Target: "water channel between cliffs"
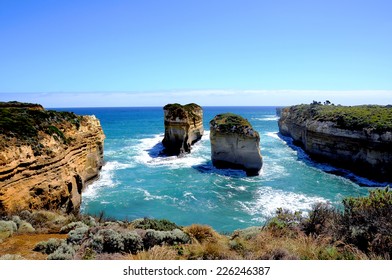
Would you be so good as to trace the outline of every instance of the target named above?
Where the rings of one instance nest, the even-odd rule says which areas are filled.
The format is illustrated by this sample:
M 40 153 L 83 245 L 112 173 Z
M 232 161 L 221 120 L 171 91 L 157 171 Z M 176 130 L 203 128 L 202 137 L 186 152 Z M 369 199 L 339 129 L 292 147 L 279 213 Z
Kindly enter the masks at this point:
M 100 178 L 88 187 L 83 194 L 82 213 L 97 214 L 104 210 L 105 215 L 113 218 L 130 220 L 142 217 L 165 218 L 182 225 L 188 225 L 194 223 L 209 224 L 219 231 L 226 232 L 241 228 L 261 225 L 272 215 L 278 207 L 306 211 L 310 209 L 312 204 L 322 201 L 338 206 L 344 196 L 362 196 L 368 193 L 367 188 L 362 187 L 350 180 L 322 171 L 328 166 L 317 166 L 303 160 L 304 156 L 300 151 L 293 149 L 278 136 L 278 126 L 274 107 L 204 107 L 204 134 L 202 140 L 196 143 L 191 154 L 181 157 L 159 157 L 164 129 L 162 108 L 80 108 L 71 110 L 78 114 L 94 114 L 99 118 L 106 136 L 105 145 L 105 165 L 102 170 Z M 241 171 L 215 169 L 211 163 L 211 154 L 209 138 L 209 122 L 216 114 L 230 112 L 244 116 L 260 134 L 260 145 L 263 158 L 263 168 L 260 176 L 248 177 Z

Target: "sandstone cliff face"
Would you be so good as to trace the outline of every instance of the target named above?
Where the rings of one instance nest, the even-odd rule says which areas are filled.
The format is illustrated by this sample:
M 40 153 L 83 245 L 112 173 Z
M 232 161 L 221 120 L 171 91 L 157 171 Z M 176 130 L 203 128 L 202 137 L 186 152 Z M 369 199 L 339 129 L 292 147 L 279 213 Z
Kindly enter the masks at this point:
M 202 109 L 199 105 L 192 103 L 183 106 L 179 104 L 169 104 L 164 107 L 164 115 L 165 135 L 162 143 L 165 148 L 165 153 L 169 155 L 180 155 L 184 153 L 189 153 L 191 150 L 191 145 L 200 140 L 204 132 L 203 123 L 203 113 Z
M 291 137 L 296 145 L 300 146 L 314 159 L 330 163 L 335 166 L 344 168 L 352 171 L 358 175 L 373 179 L 379 181 L 392 181 L 392 132 L 388 131 L 378 132 L 373 129 L 368 128 L 356 129 L 341 128 L 337 122 L 331 121 L 322 121 L 313 119 L 311 114 L 298 111 L 298 106 L 288 107 L 283 109 L 279 123 L 279 130 L 282 135 Z
M 260 141 L 259 133 L 252 128 L 248 121 L 237 115 L 231 114 L 221 114 L 216 116 L 210 123 L 211 156 L 213 165 L 219 168 L 229 168 L 245 170 L 248 176 L 253 176 L 258 175 L 262 167 L 262 158 L 259 145 Z
M 9 122 L 13 122 L 16 127 L 7 127 L 7 123 L 0 123 L 0 212 L 11 212 L 24 209 L 36 209 L 59 210 L 67 213 L 79 211 L 81 200 L 81 193 L 87 182 L 97 177 L 99 171 L 103 163 L 103 151 L 104 135 L 99 120 L 93 116 L 77 116 L 71 113 L 63 113 L 36 109 L 34 113 L 31 108 L 20 108 L 16 111 L 8 108 L 1 111 L 1 115 L 10 115 Z

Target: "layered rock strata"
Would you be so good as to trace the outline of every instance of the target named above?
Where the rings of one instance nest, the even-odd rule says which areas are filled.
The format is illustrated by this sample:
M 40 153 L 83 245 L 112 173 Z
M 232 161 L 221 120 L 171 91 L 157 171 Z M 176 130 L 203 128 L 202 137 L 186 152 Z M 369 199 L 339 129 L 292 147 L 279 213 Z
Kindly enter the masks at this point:
M 278 123 L 280 134 L 293 138 L 293 143 L 303 148 L 313 159 L 331 164 L 351 171 L 358 175 L 382 182 L 385 181 L 392 182 L 392 132 L 387 123 L 390 119 L 392 108 L 374 106 L 350 107 L 337 106 L 325 107 L 326 105 L 314 104 L 312 105 L 300 105 L 284 108 Z
M 165 134 L 162 142 L 165 148 L 164 152 L 168 155 L 180 155 L 184 153 L 189 153 L 191 150 L 191 146 L 201 138 L 204 132 L 203 123 L 203 110 L 199 105 L 192 103 L 183 106 L 179 104 L 169 104 L 164 107 L 164 116 Z
M 0 212 L 8 213 L 25 209 L 38 209 L 57 210 L 68 213 L 80 211 L 81 195 L 86 183 L 96 178 L 103 163 L 103 145 L 105 137 L 98 119 L 94 116 L 78 116 L 72 113 L 64 112 L 47 111 L 42 108 L 22 105 L 7 107 L 7 103 L 1 103 L 0 108 Z
M 211 156 L 213 165 L 218 168 L 229 168 L 245 170 L 248 176 L 253 176 L 258 175 L 262 167 L 262 157 L 260 151 L 260 137 L 258 132 L 254 130 L 249 122 L 245 119 L 238 115 L 228 113 L 215 116 L 214 119 L 210 121 Z

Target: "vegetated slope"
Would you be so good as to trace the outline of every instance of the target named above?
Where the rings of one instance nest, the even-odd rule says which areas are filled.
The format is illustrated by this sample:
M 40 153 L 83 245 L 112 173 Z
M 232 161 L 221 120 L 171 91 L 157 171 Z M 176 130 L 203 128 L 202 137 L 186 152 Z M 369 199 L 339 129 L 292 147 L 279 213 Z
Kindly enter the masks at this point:
M 348 198 L 343 200 L 344 210 L 340 211 L 327 204 L 316 204 L 306 218 L 299 212 L 292 212 L 286 209 L 277 209 L 276 215 L 265 225 L 235 231 L 229 234 L 219 234 L 210 226 L 196 224 L 184 227 L 175 224 L 167 220 L 160 220 L 145 218 L 129 222 L 104 219 L 102 215 L 98 217 L 65 215 L 46 211 L 24 211 L 13 216 L 4 217 L 0 224 L 0 232 L 4 233 L 8 224 L 13 224 L 14 234 L 5 239 L 6 244 L 16 244 L 11 240 L 23 228 L 33 229 L 29 235 L 48 233 L 55 234 L 68 234 L 59 238 L 42 240 L 33 249 L 46 255 L 48 259 L 101 259 L 164 260 L 187 259 L 191 260 L 246 259 L 275 259 L 391 259 L 392 253 L 392 219 L 390 214 L 392 210 L 392 192 L 387 189 L 371 191 L 368 197 Z M 12 247 L 12 254 L 0 258 L 16 259 L 34 257 L 31 247 L 21 246 L 19 251 Z

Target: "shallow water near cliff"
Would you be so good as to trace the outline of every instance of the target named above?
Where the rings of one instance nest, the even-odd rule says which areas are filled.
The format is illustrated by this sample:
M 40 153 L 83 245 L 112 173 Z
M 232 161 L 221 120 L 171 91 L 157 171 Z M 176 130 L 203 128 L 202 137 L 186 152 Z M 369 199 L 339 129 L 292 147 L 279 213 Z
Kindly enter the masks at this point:
M 313 163 L 304 157 L 301 151 L 292 147 L 279 137 L 275 107 L 204 107 L 204 124 L 205 132 L 201 141 L 195 144 L 191 153 L 182 157 L 160 157 L 164 129 L 162 108 L 79 108 L 66 109 L 79 114 L 94 114 L 99 118 L 106 135 L 105 146 L 105 164 L 102 169 L 99 179 L 87 187 L 83 194 L 82 213 L 99 214 L 102 210 L 107 217 L 131 220 L 142 217 L 165 218 L 182 225 L 188 225 L 193 223 L 208 224 L 222 232 L 229 232 L 239 228 L 262 225 L 280 207 L 307 212 L 315 202 L 328 202 L 336 206 L 340 205 L 342 198 L 349 196 L 362 196 L 368 194 L 368 189 L 360 186 L 352 181 L 330 173 L 330 167 Z M 261 136 L 261 152 L 263 156 L 263 169 L 260 175 L 255 177 L 246 177 L 244 172 L 233 170 L 219 170 L 213 167 L 210 160 L 209 121 L 217 114 L 227 112 L 237 113 L 248 119 Z

